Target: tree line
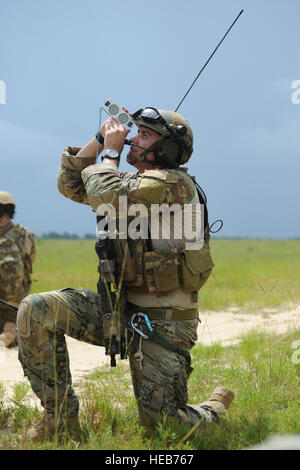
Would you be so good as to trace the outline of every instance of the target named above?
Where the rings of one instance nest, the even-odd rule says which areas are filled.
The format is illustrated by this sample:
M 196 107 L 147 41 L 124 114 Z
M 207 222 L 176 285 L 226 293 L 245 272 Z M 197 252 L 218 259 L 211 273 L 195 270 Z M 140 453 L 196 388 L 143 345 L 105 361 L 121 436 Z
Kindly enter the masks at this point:
M 50 231 L 50 232 L 42 234 L 41 238 L 48 239 L 95 239 L 96 237 L 96 235 L 94 234 L 88 233 L 82 236 L 79 236 L 79 235 L 75 233 L 71 233 L 67 232 L 59 233 L 54 231 Z

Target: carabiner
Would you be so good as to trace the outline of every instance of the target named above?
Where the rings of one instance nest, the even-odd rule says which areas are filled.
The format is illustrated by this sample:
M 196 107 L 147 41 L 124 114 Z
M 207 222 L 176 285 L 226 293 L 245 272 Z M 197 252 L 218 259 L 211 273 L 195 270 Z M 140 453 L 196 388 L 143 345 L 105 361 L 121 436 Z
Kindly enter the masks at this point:
M 135 319 L 137 315 L 138 319 L 139 324 L 140 322 L 142 317 L 143 318 L 149 331 L 152 332 L 153 330 L 151 323 L 148 316 L 145 314 L 141 312 L 137 312 L 132 315 L 130 321 L 131 326 L 135 332 L 136 331 L 139 334 L 145 339 L 149 339 L 149 336 L 148 336 L 141 331 L 141 330 L 137 328 L 137 323 L 134 323 L 134 319 Z

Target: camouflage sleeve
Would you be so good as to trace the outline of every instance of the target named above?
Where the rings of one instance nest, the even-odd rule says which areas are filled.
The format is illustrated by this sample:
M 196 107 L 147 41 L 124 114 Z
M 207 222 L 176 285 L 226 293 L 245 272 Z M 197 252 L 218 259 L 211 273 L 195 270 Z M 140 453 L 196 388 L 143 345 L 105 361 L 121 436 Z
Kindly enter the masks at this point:
M 81 173 L 90 205 L 96 210 L 100 204 L 111 204 L 118 210 L 118 198 L 125 195 L 128 196 L 128 204 L 140 203 L 149 208 L 153 204 L 171 204 L 178 203 L 183 204 L 191 201 L 194 195 L 195 190 L 192 184 L 182 171 L 172 171 L 159 169 L 147 170 L 141 175 L 134 173 L 123 173 L 117 170 L 114 164 L 106 163 L 92 165 L 85 169 Z
M 102 163 L 100 164 L 91 165 L 83 170 L 81 174 L 86 191 L 89 203 L 95 211 L 100 204 L 112 204 L 118 210 L 118 200 L 119 196 L 125 196 L 130 194 L 130 192 L 137 188 L 142 178 L 135 173 L 125 173 L 118 170 L 113 163 Z
M 95 163 L 95 157 L 78 157 L 76 156 L 80 149 L 80 147 L 66 147 L 63 152 L 60 168 L 57 181 L 59 192 L 66 197 L 76 202 L 84 204 L 89 204 L 85 188 L 81 177 L 81 173 L 83 169 Z

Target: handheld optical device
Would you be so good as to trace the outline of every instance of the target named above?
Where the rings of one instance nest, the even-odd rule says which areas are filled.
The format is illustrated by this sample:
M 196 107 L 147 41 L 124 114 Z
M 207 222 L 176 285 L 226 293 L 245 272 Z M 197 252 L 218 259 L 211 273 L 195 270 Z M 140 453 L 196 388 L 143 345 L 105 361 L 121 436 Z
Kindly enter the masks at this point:
M 120 106 L 110 99 L 107 99 L 103 105 L 101 107 L 104 111 L 112 117 L 116 119 L 119 119 L 123 125 L 125 129 L 129 130 L 133 130 L 132 129 L 134 125 L 134 121 L 130 115 L 125 111 Z

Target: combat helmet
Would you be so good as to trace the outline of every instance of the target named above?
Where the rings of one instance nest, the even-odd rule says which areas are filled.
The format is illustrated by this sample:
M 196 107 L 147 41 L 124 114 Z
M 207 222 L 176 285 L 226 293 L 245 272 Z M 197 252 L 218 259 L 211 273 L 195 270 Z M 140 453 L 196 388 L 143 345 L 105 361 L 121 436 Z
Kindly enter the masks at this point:
M 5 191 L 0 191 L 0 204 L 5 205 L 13 205 L 15 208 L 16 206 L 15 202 L 11 194 Z
M 3 214 L 6 214 L 10 216 L 10 219 L 14 217 L 16 205 L 14 199 L 11 194 L 5 191 L 0 191 L 0 216 L 1 218 Z
M 138 110 L 132 116 L 137 126 L 142 126 L 150 128 L 159 133 L 161 137 L 144 152 L 140 156 L 141 161 L 157 165 L 161 165 L 167 168 L 176 168 L 188 161 L 193 151 L 193 134 L 189 124 L 180 114 L 175 112 L 151 107 L 146 107 Z M 151 161 L 147 159 L 147 154 L 154 151 L 155 160 Z

